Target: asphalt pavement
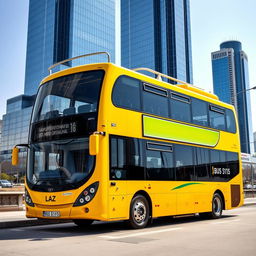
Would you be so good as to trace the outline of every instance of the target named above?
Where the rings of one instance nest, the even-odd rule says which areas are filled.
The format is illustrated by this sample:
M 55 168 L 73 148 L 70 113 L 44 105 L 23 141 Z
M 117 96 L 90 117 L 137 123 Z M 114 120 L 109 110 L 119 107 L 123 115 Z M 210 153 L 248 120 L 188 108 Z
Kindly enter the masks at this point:
M 33 218 L 28 219 L 25 215 L 25 211 L 0 211 L 0 229 L 5 228 L 24 227 L 28 226 L 41 225 L 54 224 L 70 222 L 70 220 L 45 220 Z M 246 198 L 244 201 L 244 206 L 256 205 L 256 198 Z

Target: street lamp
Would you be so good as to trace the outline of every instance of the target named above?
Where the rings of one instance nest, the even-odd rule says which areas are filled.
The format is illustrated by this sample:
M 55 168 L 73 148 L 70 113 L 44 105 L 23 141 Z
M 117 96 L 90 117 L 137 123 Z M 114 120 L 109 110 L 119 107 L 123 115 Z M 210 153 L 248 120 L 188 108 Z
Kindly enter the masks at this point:
M 244 116 L 246 115 L 246 111 L 245 102 L 244 98 L 246 98 L 246 92 L 251 90 L 255 90 L 256 88 L 256 86 L 253 86 L 253 87 L 243 90 L 239 91 L 241 92 L 236 93 L 236 99 L 237 97 L 240 93 L 244 94 L 242 95 L 243 101 L 243 111 L 242 109 Z M 246 145 L 248 145 L 248 142 L 245 142 L 247 143 L 243 143 Z M 249 152 L 250 150 L 250 142 L 249 144 Z M 236 107 L 237 111 L 238 114 L 238 107 Z M 237 100 L 238 102 L 238 99 Z M 250 139 L 250 136 L 249 137 Z
M 256 89 L 256 86 L 253 87 L 245 90 L 243 90 L 235 94 L 237 95 L 241 93 L 245 93 L 244 92 Z

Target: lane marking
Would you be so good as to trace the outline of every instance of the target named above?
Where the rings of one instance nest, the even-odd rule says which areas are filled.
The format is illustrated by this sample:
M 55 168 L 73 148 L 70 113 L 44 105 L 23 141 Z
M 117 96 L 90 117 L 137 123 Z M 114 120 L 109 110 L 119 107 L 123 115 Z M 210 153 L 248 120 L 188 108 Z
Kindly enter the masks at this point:
M 241 220 L 239 219 L 235 219 L 237 220 L 222 221 L 212 223 L 210 223 L 214 225 L 217 224 L 223 224 L 228 223 L 237 222 Z
M 183 228 L 168 228 L 170 229 L 166 229 L 151 231 L 143 232 L 131 234 L 116 236 L 107 236 L 109 235 L 103 236 L 99 236 L 100 238 L 115 239 L 119 239 L 131 237 L 142 236 L 155 234 L 160 233 L 173 231 L 177 230 L 181 230 Z

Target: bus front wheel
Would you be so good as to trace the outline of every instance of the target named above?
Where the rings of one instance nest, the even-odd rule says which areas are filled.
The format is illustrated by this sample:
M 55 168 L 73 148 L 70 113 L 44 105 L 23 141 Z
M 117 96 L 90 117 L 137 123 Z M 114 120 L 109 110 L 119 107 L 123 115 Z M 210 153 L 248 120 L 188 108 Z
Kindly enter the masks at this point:
M 89 227 L 93 222 L 93 220 L 85 219 L 74 219 L 73 222 L 78 226 L 84 228 Z
M 132 199 L 130 209 L 130 214 L 129 223 L 131 227 L 137 229 L 146 227 L 148 223 L 149 219 L 149 205 L 147 200 L 144 196 L 140 195 L 137 195 Z

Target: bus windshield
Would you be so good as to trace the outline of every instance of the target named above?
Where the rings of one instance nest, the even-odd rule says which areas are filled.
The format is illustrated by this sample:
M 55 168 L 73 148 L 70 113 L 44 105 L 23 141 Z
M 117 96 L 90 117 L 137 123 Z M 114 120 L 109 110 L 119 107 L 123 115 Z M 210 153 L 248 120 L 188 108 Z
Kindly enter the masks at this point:
M 101 86 L 105 71 L 99 70 L 73 74 L 58 78 L 48 82 L 42 85 L 39 90 L 33 111 L 28 154 L 27 183 L 30 187 L 39 191 L 57 191 L 66 190 L 79 187 L 89 178 L 92 173 L 94 167 L 95 157 L 89 155 L 88 140 L 89 136 L 97 127 L 97 112 Z

